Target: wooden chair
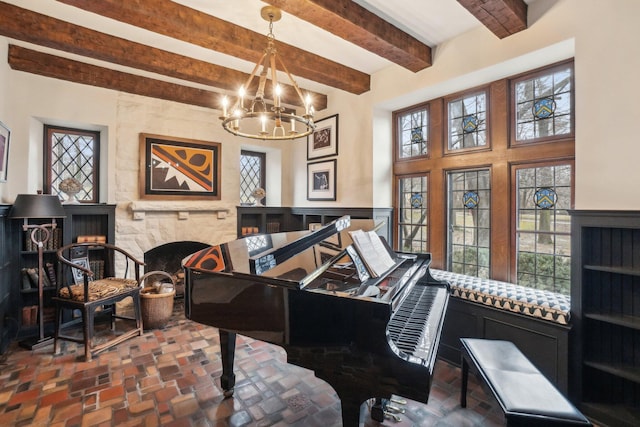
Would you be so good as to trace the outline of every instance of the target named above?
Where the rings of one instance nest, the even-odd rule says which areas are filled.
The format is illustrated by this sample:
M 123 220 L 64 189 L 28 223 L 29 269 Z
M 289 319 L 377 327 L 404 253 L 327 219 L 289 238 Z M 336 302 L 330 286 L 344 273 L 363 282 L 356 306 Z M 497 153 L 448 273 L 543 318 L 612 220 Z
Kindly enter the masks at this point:
M 61 247 L 57 252 L 59 263 L 59 288 L 57 294 L 52 298 L 56 305 L 56 323 L 54 341 L 54 353 L 59 353 L 58 340 L 66 340 L 84 344 L 86 361 L 90 361 L 93 356 L 119 343 L 143 333 L 140 299 L 141 268 L 144 264 L 119 247 L 105 243 L 74 243 Z M 111 326 L 105 342 L 94 343 L 96 321 L 97 317 L 108 317 Z M 132 297 L 133 315 L 118 315 L 116 309 L 116 303 Z M 124 264 L 119 267 L 125 271 L 120 277 L 115 276 L 115 262 L 117 257 L 120 262 L 124 257 Z M 132 327 L 122 332 L 116 330 L 116 320 L 120 320 L 124 323 L 130 323 Z M 82 338 L 77 332 L 78 322 L 82 322 Z M 79 309 L 82 318 L 71 318 Z M 70 329 L 75 326 L 76 334 L 71 334 Z M 100 337 L 104 339 L 102 332 Z

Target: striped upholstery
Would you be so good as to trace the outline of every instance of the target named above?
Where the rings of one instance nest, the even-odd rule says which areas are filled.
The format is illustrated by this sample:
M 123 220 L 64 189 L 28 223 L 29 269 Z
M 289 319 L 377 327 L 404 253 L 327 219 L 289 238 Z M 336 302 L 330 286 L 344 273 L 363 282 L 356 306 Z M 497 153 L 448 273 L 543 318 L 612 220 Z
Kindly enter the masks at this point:
M 546 320 L 564 325 L 568 324 L 570 320 L 570 297 L 544 290 L 539 290 L 504 282 L 464 275 L 436 269 L 430 269 L 432 276 L 437 279 L 450 282 L 452 296 L 529 316 Z

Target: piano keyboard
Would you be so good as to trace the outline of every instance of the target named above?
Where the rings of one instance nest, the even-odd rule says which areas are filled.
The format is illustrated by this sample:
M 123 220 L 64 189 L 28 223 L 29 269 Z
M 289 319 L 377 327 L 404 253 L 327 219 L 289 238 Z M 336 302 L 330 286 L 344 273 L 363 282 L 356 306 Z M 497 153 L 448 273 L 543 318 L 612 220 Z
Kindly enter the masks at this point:
M 388 333 L 391 340 L 399 350 L 407 356 L 411 356 L 428 360 L 431 352 L 433 343 L 437 337 L 439 321 L 442 317 L 447 295 L 447 289 L 439 286 L 430 286 L 417 284 L 411 291 L 393 315 L 388 324 Z

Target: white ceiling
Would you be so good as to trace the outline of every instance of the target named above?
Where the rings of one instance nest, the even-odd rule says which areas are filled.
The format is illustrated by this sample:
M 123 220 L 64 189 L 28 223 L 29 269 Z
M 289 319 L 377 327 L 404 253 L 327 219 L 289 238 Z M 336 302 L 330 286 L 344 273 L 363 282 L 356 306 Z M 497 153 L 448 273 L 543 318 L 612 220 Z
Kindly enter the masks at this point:
M 439 44 L 460 34 L 483 25 L 455 0 L 353 0 L 357 3 L 433 48 Z M 52 0 L 1 0 L 9 3 L 85 27 L 183 55 L 192 57 L 249 73 L 254 64 L 236 58 L 107 18 Z M 391 65 L 389 61 L 291 15 L 283 12 L 283 18 L 274 24 L 273 32 L 277 40 L 290 44 L 366 73 L 371 74 Z M 267 4 L 259 0 L 172 0 L 178 3 L 193 8 L 262 34 L 268 34 L 268 23 L 260 17 L 260 9 Z M 324 93 L 330 89 L 316 83 L 299 79 L 299 85 Z M 118 68 L 144 75 L 145 73 L 111 65 L 111 68 Z M 82 58 L 84 62 L 100 63 Z M 59 56 L 74 56 L 56 52 Z M 524 0 L 530 4 L 536 0 Z M 284 58 L 285 62 L 295 59 Z

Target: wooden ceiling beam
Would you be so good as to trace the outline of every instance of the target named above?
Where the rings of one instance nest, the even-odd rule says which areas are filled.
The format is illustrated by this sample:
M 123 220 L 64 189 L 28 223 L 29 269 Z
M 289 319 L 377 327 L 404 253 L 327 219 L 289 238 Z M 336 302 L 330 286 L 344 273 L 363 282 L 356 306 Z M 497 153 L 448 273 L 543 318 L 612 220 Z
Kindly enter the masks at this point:
M 218 108 L 219 93 L 176 84 L 105 68 L 49 54 L 10 44 L 8 56 L 8 63 L 12 69 L 53 78 L 145 96 L 209 108 Z
M 431 48 L 351 0 L 262 0 L 316 26 L 324 29 L 348 41 L 414 72 L 424 69 L 432 65 Z
M 527 27 L 527 5 L 524 0 L 457 0 L 464 7 L 492 32 L 501 39 L 526 29 Z
M 161 34 L 255 63 L 259 60 L 266 46 L 266 33 L 268 27 L 265 21 L 265 34 L 257 33 L 207 14 L 167 0 L 124 1 L 119 0 L 57 0 L 69 5 Z M 361 72 L 284 43 L 276 42 L 278 53 L 283 57 L 289 70 L 293 75 L 347 91 L 356 94 L 367 92 L 370 88 L 370 75 Z
M 0 35 L 55 49 L 163 75 L 231 91 L 235 91 L 247 81 L 249 74 L 148 46 L 95 31 L 12 5 L 0 2 Z M 293 86 L 283 85 L 282 103 L 301 107 L 305 104 L 296 94 Z M 319 93 L 303 90 L 311 95 L 315 109 L 319 111 L 327 107 L 327 96 Z M 270 96 L 270 86 L 267 86 L 267 95 Z

